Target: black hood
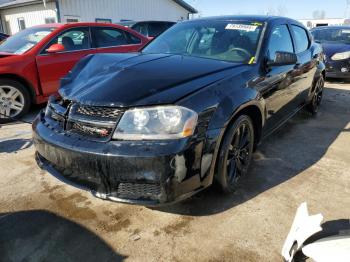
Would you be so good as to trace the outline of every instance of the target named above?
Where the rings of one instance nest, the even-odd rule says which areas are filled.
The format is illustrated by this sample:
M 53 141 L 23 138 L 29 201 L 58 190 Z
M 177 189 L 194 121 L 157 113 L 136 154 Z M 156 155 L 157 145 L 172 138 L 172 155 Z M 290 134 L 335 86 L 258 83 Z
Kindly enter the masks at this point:
M 173 103 L 181 98 L 225 77 L 232 73 L 230 69 L 238 67 L 243 65 L 209 59 L 177 55 L 157 54 L 138 54 L 104 54 L 92 55 L 82 60 L 66 78 L 62 79 L 61 88 L 59 92 L 63 98 L 90 105 L 118 106 L 125 107 L 146 105 L 167 104 Z
M 332 56 L 336 53 L 347 52 L 345 51 L 350 51 L 350 44 L 338 43 L 322 43 L 322 45 L 324 52 L 327 57 L 331 57 Z

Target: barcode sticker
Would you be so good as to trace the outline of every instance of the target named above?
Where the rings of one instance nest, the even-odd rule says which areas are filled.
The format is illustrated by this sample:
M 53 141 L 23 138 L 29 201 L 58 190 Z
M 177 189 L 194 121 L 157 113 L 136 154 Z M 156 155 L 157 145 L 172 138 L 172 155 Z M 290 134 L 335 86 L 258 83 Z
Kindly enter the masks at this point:
M 258 26 L 253 25 L 241 24 L 228 24 L 225 29 L 230 30 L 240 30 L 250 32 L 252 32 L 256 30 Z

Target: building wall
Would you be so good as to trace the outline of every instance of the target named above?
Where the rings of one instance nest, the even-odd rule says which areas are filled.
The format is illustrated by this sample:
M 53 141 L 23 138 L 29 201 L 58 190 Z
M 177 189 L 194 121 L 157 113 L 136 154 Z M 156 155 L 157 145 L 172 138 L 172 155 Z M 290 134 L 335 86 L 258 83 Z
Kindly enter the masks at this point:
M 43 24 L 45 23 L 45 18 L 56 18 L 57 22 L 57 17 L 55 9 L 55 4 L 51 2 L 47 2 L 46 9 L 43 4 L 34 4 L 26 6 L 18 7 L 2 10 L 0 11 L 2 22 L 4 28 L 5 33 L 14 34 L 18 32 L 19 30 L 18 18 L 24 18 L 26 28 L 36 25 Z
M 307 27 L 309 28 L 313 28 L 318 26 L 321 25 L 338 26 L 346 24 L 346 19 L 300 19 L 302 20 L 298 20 L 302 23 Z
M 177 21 L 188 18 L 188 11 L 171 0 L 93 0 L 59 0 L 61 18 L 62 22 L 66 22 L 69 19 L 77 19 L 82 22 L 94 22 L 96 18 L 105 19 L 111 19 L 112 22 L 116 23 L 122 20 L 158 20 Z

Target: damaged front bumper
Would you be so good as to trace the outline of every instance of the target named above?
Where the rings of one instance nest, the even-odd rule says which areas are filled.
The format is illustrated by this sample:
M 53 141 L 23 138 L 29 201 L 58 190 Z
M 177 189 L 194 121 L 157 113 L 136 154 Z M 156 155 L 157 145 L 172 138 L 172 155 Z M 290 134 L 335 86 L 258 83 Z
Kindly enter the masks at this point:
M 200 165 L 203 146 L 203 142 L 186 139 L 163 141 L 140 141 L 136 142 L 122 141 L 99 142 L 90 140 L 76 134 L 72 134 L 62 131 L 45 118 L 43 114 L 39 114 L 33 125 L 33 138 L 37 153 L 37 159 L 41 167 L 50 168 L 53 174 L 62 180 L 66 181 L 80 188 L 85 188 L 91 191 L 95 196 L 103 199 L 133 204 L 137 204 L 149 206 L 156 206 L 179 201 L 189 197 L 208 186 L 208 182 L 201 179 Z

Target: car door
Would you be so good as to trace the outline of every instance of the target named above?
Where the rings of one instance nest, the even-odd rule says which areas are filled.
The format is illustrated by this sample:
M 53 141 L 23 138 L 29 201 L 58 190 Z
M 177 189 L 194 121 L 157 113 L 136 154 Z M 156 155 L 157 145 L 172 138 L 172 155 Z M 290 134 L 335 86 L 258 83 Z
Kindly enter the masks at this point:
M 277 66 L 267 66 L 267 61 L 273 61 L 276 56 L 276 52 L 285 52 L 294 53 L 293 39 L 287 24 L 280 24 L 272 27 L 268 36 L 268 41 L 265 53 L 264 72 L 262 77 L 256 87 L 259 92 L 260 92 L 266 103 L 266 124 L 264 128 L 264 135 L 266 135 L 272 131 L 286 120 L 290 115 L 294 113 L 298 106 L 298 105 L 294 98 L 298 95 L 297 82 L 297 75 L 296 64 Z
M 298 56 L 297 73 L 298 81 L 297 88 L 299 94 L 297 98 L 299 104 L 301 105 L 305 104 L 312 86 L 314 78 L 317 68 L 318 57 L 318 53 L 313 50 L 315 47 L 311 45 L 311 40 L 308 32 L 302 26 L 292 24 L 290 28 L 292 32 L 297 56 Z
M 119 29 L 111 27 L 93 27 L 92 30 L 93 47 L 96 48 L 96 52 L 101 53 L 118 53 L 131 52 L 135 52 L 139 51 L 143 44 L 141 39 L 134 35 L 126 31 Z
M 65 31 L 53 38 L 40 54 L 36 57 L 36 61 L 38 69 L 39 77 L 43 93 L 46 96 L 56 93 L 59 87 L 59 80 L 63 77 L 72 69 L 77 62 L 85 56 L 95 52 L 91 47 L 90 31 L 89 27 L 77 27 Z M 65 47 L 64 51 L 56 53 L 49 53 L 46 51 L 52 44 L 61 44 Z

